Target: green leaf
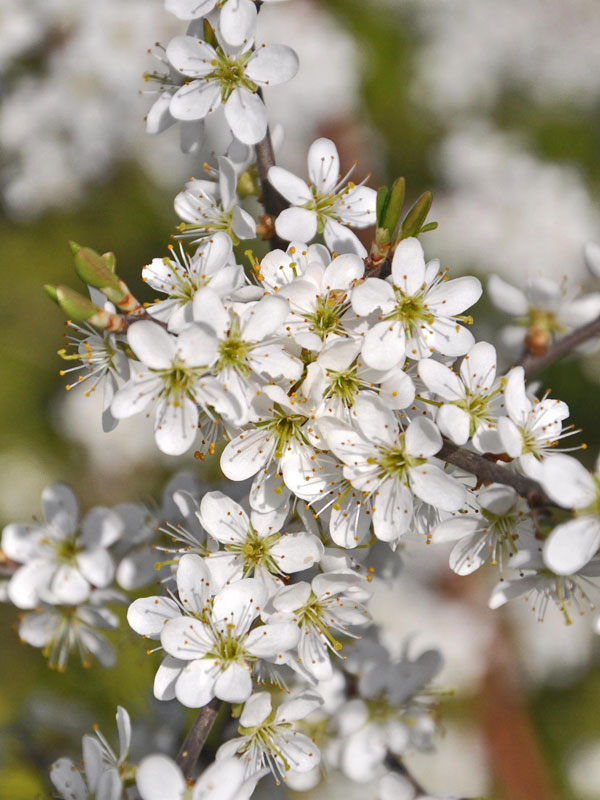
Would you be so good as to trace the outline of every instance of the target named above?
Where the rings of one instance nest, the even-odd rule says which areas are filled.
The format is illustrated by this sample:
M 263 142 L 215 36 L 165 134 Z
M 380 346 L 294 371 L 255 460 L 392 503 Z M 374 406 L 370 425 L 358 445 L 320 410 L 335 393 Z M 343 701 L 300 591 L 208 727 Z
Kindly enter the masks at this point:
M 57 287 L 49 284 L 45 284 L 43 288 L 46 293 L 55 303 L 59 303 L 57 291 Z
M 377 228 L 384 227 L 383 222 L 387 208 L 389 204 L 389 198 L 390 194 L 387 186 L 381 186 L 377 192 L 376 208 Z
M 59 286 L 55 288 L 56 294 L 56 300 L 69 319 L 73 319 L 79 321 L 87 321 L 99 311 L 101 311 L 90 299 L 65 286 Z
M 431 207 L 433 197 L 431 192 L 427 191 L 421 195 L 411 208 L 403 221 L 399 238 L 404 239 L 418 235 L 421 231 Z
M 118 278 L 110 269 L 105 258 L 90 248 L 83 247 L 78 249 L 75 253 L 75 268 L 78 275 L 86 284 L 105 292 L 110 299 L 117 302 L 123 298 L 123 292 Z
M 394 181 L 389 194 L 389 198 L 382 227 L 384 227 L 388 230 L 391 238 L 399 221 L 405 198 L 405 179 L 402 176 Z

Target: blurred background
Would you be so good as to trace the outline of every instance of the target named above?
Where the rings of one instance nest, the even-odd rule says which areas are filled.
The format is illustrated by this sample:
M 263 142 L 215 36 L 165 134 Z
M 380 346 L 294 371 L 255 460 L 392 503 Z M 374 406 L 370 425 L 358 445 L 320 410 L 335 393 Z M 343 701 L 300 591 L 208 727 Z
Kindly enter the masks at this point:
M 335 139 L 346 167 L 358 158 L 359 177 L 370 171 L 374 188 L 403 174 L 411 201 L 428 188 L 435 192 L 432 215 L 440 228 L 423 239 L 428 256 L 439 256 L 452 273 L 497 274 L 524 288 L 529 277 L 541 275 L 598 290 L 587 276 L 582 256 L 583 243 L 600 238 L 600 4 L 595 0 L 292 0 L 263 7 L 258 38 L 296 47 L 302 68 L 292 83 L 266 94 L 271 123 L 282 123 L 287 137 L 277 156 L 280 164 L 305 175 L 305 151 L 320 134 Z M 161 0 L 0 0 L 0 259 L 5 287 L 0 296 L 0 521 L 27 520 L 39 513 L 41 488 L 56 478 L 72 483 L 85 505 L 159 499 L 161 487 L 173 470 L 200 466 L 160 456 L 143 420 L 125 421 L 111 434 L 101 432 L 99 398 L 65 390 L 58 373 L 65 320 L 41 290 L 44 283 L 76 285 L 68 240 L 117 254 L 119 272 L 145 300 L 139 272 L 153 257 L 164 255 L 176 222 L 171 200 L 188 176 L 201 174 L 201 158 L 181 155 L 175 130 L 153 138 L 145 136 L 143 118 L 152 102 L 141 74 L 157 66 L 149 51 L 185 27 L 164 11 Z M 447 553 L 415 542 L 405 545 L 405 569 L 392 588 L 380 588 L 373 609 L 393 650 L 411 633 L 419 649 L 440 646 L 447 661 L 441 684 L 455 692 L 443 705 L 438 753 L 407 760 L 431 792 L 502 800 L 597 800 L 600 796 L 600 648 L 587 616 L 567 628 L 552 607 L 541 625 L 525 603 L 518 602 L 504 612 L 489 612 L 485 603 L 494 575 L 457 579 L 447 568 Z M 148 691 L 156 665 L 125 626 L 112 638 L 120 653 L 120 667 L 83 670 L 73 658 L 65 676 L 48 671 L 40 652 L 17 642 L 14 608 L 1 607 L 2 655 L 0 662 L 0 787 L 8 800 L 51 796 L 46 767 L 61 754 L 79 758 L 79 737 L 95 721 L 111 734 L 116 704 L 125 704 L 136 722 L 139 746 L 174 748 L 166 727 L 189 724 L 184 710 L 151 701 Z M 597 399 L 600 357 L 592 355 L 547 371 L 539 384 L 568 403 L 593 460 L 600 438 Z M 476 308 L 477 336 L 496 343 L 505 320 L 484 298 Z M 370 788 L 335 784 L 310 797 L 370 798 Z M 385 617 L 391 603 L 399 610 L 392 624 Z M 216 464 L 199 477 L 216 478 Z

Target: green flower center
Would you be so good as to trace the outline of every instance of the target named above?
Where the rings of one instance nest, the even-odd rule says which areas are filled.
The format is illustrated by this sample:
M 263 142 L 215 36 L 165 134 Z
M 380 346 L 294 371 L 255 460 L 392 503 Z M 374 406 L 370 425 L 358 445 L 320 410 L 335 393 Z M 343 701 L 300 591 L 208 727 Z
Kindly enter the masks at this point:
M 220 342 L 218 350 L 218 358 L 215 368 L 219 372 L 226 368 L 230 368 L 234 369 L 244 377 L 248 377 L 251 371 L 247 361 L 247 356 L 252 347 L 251 343 L 240 338 L 239 333 L 239 324 L 235 321 L 226 339 Z
M 328 334 L 333 333 L 345 335 L 340 320 L 347 308 L 347 304 L 343 302 L 347 296 L 345 292 L 334 291 L 329 293 L 327 300 L 320 296 L 317 297 L 315 309 L 312 313 L 304 315 L 304 319 L 308 322 L 312 330 L 321 340 L 325 340 Z
M 235 625 L 231 624 L 227 626 L 227 631 L 219 634 L 211 651 L 204 657 L 217 659 L 224 668 L 234 663 L 244 662 L 252 658 L 245 650 L 241 638 L 246 638 L 233 635 Z
M 534 328 L 550 335 L 562 334 L 568 331 L 558 320 L 554 312 L 544 310 L 533 307 L 529 307 L 527 316 L 523 319 L 519 321 L 519 324 L 528 328 Z
M 324 232 L 325 224 L 328 218 L 337 218 L 337 214 L 334 209 L 338 202 L 346 195 L 356 187 L 351 181 L 339 193 L 319 194 L 317 188 L 313 185 L 310 186 L 313 195 L 313 199 L 304 204 L 304 208 L 314 211 L 317 215 L 317 232 L 321 234 Z
M 171 397 L 175 405 L 179 405 L 185 396 L 194 399 L 194 386 L 196 382 L 206 369 L 203 367 L 190 367 L 185 363 L 175 359 L 171 367 L 166 369 L 152 370 L 156 373 L 160 375 L 163 381 L 162 395 Z
M 356 365 L 353 365 L 345 370 L 337 372 L 331 370 L 327 370 L 327 374 L 329 383 L 324 393 L 324 397 L 337 397 L 348 407 L 352 406 L 359 390 L 361 386 L 361 382 L 356 373 Z
M 404 434 L 400 434 L 398 442 L 395 446 L 388 448 L 380 448 L 380 456 L 376 460 L 375 458 L 369 459 L 369 463 L 377 463 L 381 469 L 380 477 L 391 476 L 398 478 L 407 485 L 409 485 L 409 477 L 408 472 L 410 468 L 422 465 L 427 463 L 427 459 L 414 457 L 407 454 L 405 450 L 404 439 Z
M 301 608 L 294 611 L 298 624 L 300 628 L 309 627 L 315 628 L 327 639 L 331 646 L 336 651 L 341 650 L 343 645 L 333 635 L 324 621 L 323 616 L 326 611 L 326 603 L 318 599 L 312 590 L 310 597 L 306 604 Z
M 306 420 L 305 416 L 297 415 L 292 415 L 285 411 L 276 403 L 274 406 L 274 415 L 272 419 L 255 423 L 255 426 L 265 428 L 271 431 L 276 440 L 275 455 L 278 459 L 282 457 L 289 442 L 293 440 L 304 441 L 301 429 Z
M 424 290 L 415 295 L 407 295 L 398 287 L 394 286 L 394 292 L 397 304 L 395 309 L 383 318 L 400 322 L 405 330 L 407 337 L 413 336 L 417 328 L 424 323 L 431 325 L 434 320 L 434 315 L 429 311 L 425 302 L 425 294 Z
M 259 533 L 250 525 L 246 539 L 243 543 L 234 543 L 226 546 L 226 550 L 240 555 L 244 562 L 244 577 L 251 577 L 258 566 L 262 566 L 270 572 L 276 574 L 283 574 L 279 568 L 276 562 L 270 554 L 270 550 L 273 545 L 281 537 L 278 532 L 266 537 L 261 537 Z
M 76 556 L 82 550 L 77 540 L 77 536 L 75 538 L 52 540 L 51 543 L 55 551 L 57 560 L 65 564 L 73 565 L 76 564 Z
M 246 66 L 252 55 L 252 50 L 237 56 L 231 56 L 225 53 L 221 48 L 217 48 L 216 53 L 216 57 L 212 60 L 211 64 L 214 68 L 212 72 L 206 76 L 206 80 L 219 82 L 221 88 L 222 102 L 225 103 L 229 98 L 234 90 L 239 87 L 243 87 L 252 92 L 256 92 L 259 87 L 247 77 L 245 71 Z

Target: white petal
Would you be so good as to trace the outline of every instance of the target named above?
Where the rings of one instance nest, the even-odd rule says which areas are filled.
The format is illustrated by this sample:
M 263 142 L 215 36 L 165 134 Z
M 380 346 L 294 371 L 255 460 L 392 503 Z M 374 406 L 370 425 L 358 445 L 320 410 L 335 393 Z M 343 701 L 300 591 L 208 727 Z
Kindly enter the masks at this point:
M 354 254 L 363 259 L 368 255 L 366 249 L 354 232 L 340 222 L 334 219 L 328 218 L 325 221 L 324 234 L 325 243 L 330 250 L 338 254 Z
M 237 205 L 233 206 L 232 224 L 232 228 L 235 235 L 240 239 L 251 239 L 256 237 L 256 224 L 254 219 L 248 212 Z
M 228 44 L 236 47 L 240 46 L 247 40 L 253 38 L 256 27 L 257 15 L 256 5 L 250 0 L 237 0 L 237 2 L 228 2 L 221 10 L 219 21 L 219 28 L 223 37 Z
M 437 318 L 432 326 L 433 330 L 433 335 L 429 343 L 433 350 L 445 356 L 458 356 L 463 355 L 469 351 L 475 343 L 473 335 L 467 328 L 451 320 Z
M 128 330 L 127 336 L 129 345 L 140 360 L 144 364 L 152 369 L 167 369 L 171 367 L 175 351 L 175 338 L 154 322 L 142 320 L 131 325 Z
M 199 77 L 207 75 L 212 72 L 214 68 L 212 62 L 216 55 L 215 50 L 206 42 L 200 40 L 194 36 L 180 35 L 172 38 L 167 46 L 166 55 L 175 70 L 191 77 Z
M 69 605 L 74 604 L 78 604 L 86 600 L 90 592 L 90 584 L 78 569 L 72 566 L 65 564 L 61 564 L 57 569 L 52 579 L 49 589 L 55 596 L 57 604 L 63 603 Z
M 242 664 L 232 663 L 217 679 L 214 686 L 214 690 L 215 696 L 227 702 L 236 703 L 241 703 L 246 701 L 252 693 L 252 679 L 248 668 Z
M 213 289 L 207 287 L 199 290 L 195 295 L 193 301 L 193 314 L 196 321 L 203 324 L 207 330 L 212 329 L 218 338 L 223 339 L 231 324 L 231 319 L 220 298 Z M 215 349 L 218 343 L 215 339 Z
M 34 647 L 43 647 L 49 642 L 56 632 L 58 626 L 61 622 L 61 616 L 56 612 L 51 611 L 47 612 L 26 614 L 23 618 L 19 626 L 19 638 L 23 640 Z
M 543 555 L 545 564 L 555 573 L 561 575 L 571 575 L 577 572 L 589 562 L 597 552 L 600 545 L 600 522 L 595 516 L 586 515 L 556 526 L 544 544 Z
M 515 458 L 521 455 L 523 448 L 523 438 L 519 430 L 512 420 L 507 417 L 501 417 L 497 422 L 497 430 L 501 445 L 504 450 L 511 458 Z
M 91 548 L 98 547 L 108 547 L 116 542 L 122 534 L 124 529 L 124 524 L 120 516 L 114 511 L 108 508 L 98 506 L 91 509 L 85 517 L 81 527 L 82 533 L 81 540 L 84 545 Z
M 259 96 L 244 88 L 238 87 L 233 92 L 225 104 L 225 117 L 235 137 L 245 144 L 251 145 L 256 144 L 264 138 L 267 128 L 267 113 L 263 101 Z
M 216 358 L 217 353 L 218 341 L 212 329 L 207 325 L 195 323 L 188 326 L 179 334 L 176 351 L 178 356 L 190 367 L 210 366 Z
M 267 464 L 275 447 L 275 442 L 273 436 L 270 443 L 266 441 L 266 433 L 259 428 L 242 434 L 227 444 L 221 456 L 220 465 L 225 476 L 231 480 L 244 480 L 251 477 Z
M 157 397 L 163 385 L 163 379 L 151 373 L 143 373 L 142 377 L 138 375 L 128 382 L 115 394 L 111 406 L 111 411 L 114 416 L 119 419 L 125 418 L 141 412 Z
M 278 216 L 275 223 L 275 228 L 277 233 L 282 239 L 290 241 L 296 239 L 301 239 L 307 241 L 311 241 L 317 233 L 317 216 L 315 212 L 308 209 L 296 207 L 292 207 L 284 210 Z
M 305 181 L 287 170 L 277 166 L 274 166 L 269 168 L 268 177 L 269 181 L 276 190 L 287 200 L 293 205 L 303 205 L 313 199 L 312 192 Z M 308 240 L 300 239 L 300 241 L 308 241 L 312 236 Z
M 96 796 L 97 800 L 122 800 L 123 792 L 123 784 L 120 775 L 116 768 L 112 767 L 104 771 L 99 780 L 96 792 Z
M 527 396 L 524 377 L 524 371 L 522 367 L 518 366 L 510 370 L 507 376 L 504 391 L 505 406 L 509 416 L 514 423 L 520 426 L 524 426 L 532 408 L 531 402 Z
M 270 549 L 270 554 L 285 573 L 292 573 L 304 570 L 309 568 L 319 561 L 323 553 L 323 546 L 321 542 L 316 536 L 305 533 L 289 533 L 283 535 Z
M 96 548 L 80 552 L 76 557 L 77 565 L 81 573 L 90 584 L 102 588 L 107 586 L 111 583 L 114 576 L 115 568 L 113 559 L 109 552 L 103 548 Z
M 243 762 L 236 758 L 224 758 L 212 764 L 204 770 L 198 779 L 192 791 L 191 800 L 249 800 L 256 782 L 264 773 L 260 772 L 244 782 L 245 770 Z M 248 792 L 246 792 L 246 784 L 248 784 Z
M 7 590 L 8 598 L 17 608 L 24 609 L 36 608 L 39 601 L 39 591 L 43 589 L 49 581 L 55 568 L 55 564 L 42 559 L 34 559 L 17 570 L 8 582 Z
M 156 673 L 153 686 L 153 693 L 156 698 L 163 701 L 175 699 L 175 688 L 176 682 L 187 662 L 176 659 L 168 654 L 163 660 Z
M 289 314 L 289 304 L 283 297 L 268 295 L 254 305 L 248 313 L 244 314 L 242 326 L 242 337 L 247 341 L 260 341 L 270 334 L 276 331 Z
M 389 446 L 394 444 L 398 435 L 398 424 L 394 412 L 388 408 L 374 395 L 367 393 L 360 393 L 353 407 L 353 414 L 360 431 L 368 442 Z
M 187 612 L 198 614 L 203 610 L 211 593 L 211 574 L 205 560 L 196 554 L 185 554 L 181 557 L 177 570 L 177 586 L 180 600 Z
M 163 647 L 167 653 L 182 661 L 188 661 L 200 659 L 210 650 L 212 640 L 204 624 L 200 620 L 186 616 L 180 616 L 169 620 L 161 627 L 160 640 Z
M 46 521 L 54 526 L 61 533 L 68 536 L 75 531 L 79 515 L 79 505 L 76 496 L 71 488 L 66 484 L 58 482 L 44 488 L 41 496 L 43 513 Z
M 215 596 L 213 608 L 213 619 L 219 623 L 219 627 L 225 629 L 233 624 L 236 635 L 240 635 L 249 629 L 253 620 L 263 608 L 266 602 L 268 593 L 263 584 L 256 579 L 248 578 L 239 581 L 223 589 Z
M 84 735 L 82 739 L 82 753 L 86 779 L 89 787 L 91 791 L 96 792 L 99 780 L 103 770 L 102 748 L 98 739 L 89 735 Z
M 434 530 L 432 534 L 432 540 L 435 544 L 439 543 L 454 542 L 465 537 L 473 534 L 480 526 L 480 521 L 472 517 L 464 516 L 452 517 L 441 522 Z
M 335 289 L 349 289 L 354 281 L 359 279 L 363 276 L 365 267 L 363 259 L 352 253 L 346 253 L 335 258 L 327 267 L 323 275 L 323 285 L 325 289 L 329 291 Z
M 577 460 L 569 456 L 558 454 L 548 458 L 544 463 L 543 484 L 545 490 L 551 498 L 565 507 L 574 508 L 585 508 L 594 502 L 596 495 L 596 489 L 593 476 Z
M 172 13 L 180 19 L 186 20 L 190 20 L 205 16 L 214 8 L 217 0 L 165 0 L 165 6 L 166 10 Z
M 438 452 L 442 445 L 442 438 L 435 424 L 430 420 L 424 417 L 420 417 L 413 420 L 408 426 L 405 433 L 405 449 L 408 454 L 421 458 L 426 458 L 431 456 Z
M 7 557 L 12 560 L 23 563 L 32 559 L 36 552 L 40 540 L 45 534 L 45 527 L 27 524 L 11 523 L 4 528 L 2 534 L 2 550 Z
M 460 374 L 464 382 L 472 391 L 480 393 L 489 390 L 494 382 L 496 375 L 496 365 L 497 359 L 495 347 L 487 342 L 482 341 L 475 344 L 464 358 L 460 368 Z
M 394 307 L 395 303 L 395 297 L 392 285 L 386 281 L 376 278 L 368 278 L 366 281 L 355 288 L 352 293 L 352 307 L 356 314 L 360 316 L 366 316 L 377 308 L 381 308 L 386 313 Z
M 393 369 L 403 360 L 406 350 L 406 340 L 404 330 L 399 322 L 382 321 L 374 325 L 366 334 L 363 344 L 362 353 L 365 363 L 373 369 L 386 370 Z
M 340 165 L 338 152 L 334 142 L 326 138 L 318 139 L 310 146 L 307 159 L 308 163 L 308 170 L 311 182 L 316 188 L 319 194 L 330 194 L 340 178 Z
M 323 704 L 323 699 L 317 691 L 307 690 L 300 694 L 285 701 L 276 709 L 275 720 L 279 723 L 289 723 L 304 719 L 311 713 Z
M 482 566 L 491 555 L 491 551 L 485 536 L 480 531 L 474 534 L 463 538 L 456 543 L 450 555 L 449 564 L 450 568 L 459 575 L 464 576 L 471 574 Z
M 187 664 L 176 681 L 175 692 L 177 700 L 185 706 L 191 708 L 198 708 L 207 705 L 215 695 L 215 662 L 211 659 L 196 659 Z
M 161 754 L 149 755 L 142 760 L 137 769 L 136 776 L 136 786 L 143 800 L 180 800 L 187 787 L 185 779 L 178 765 L 170 758 Z
M 224 544 L 241 543 L 246 540 L 249 529 L 249 520 L 247 515 L 240 505 L 224 494 L 218 491 L 206 493 L 201 502 L 198 517 L 205 530 L 215 539 Z
M 252 695 L 245 704 L 240 719 L 240 725 L 243 727 L 255 727 L 265 721 L 271 712 L 272 708 L 271 696 L 266 692 L 260 692 Z
M 441 433 L 447 437 L 453 442 L 458 445 L 462 445 L 466 444 L 470 436 L 471 419 L 468 413 L 463 409 L 451 404 L 444 404 L 438 411 L 436 418 L 436 423 Z
M 509 284 L 497 275 L 491 275 L 488 281 L 487 289 L 493 303 L 499 309 L 513 316 L 521 317 L 526 315 L 528 310 L 528 301 L 524 293 L 519 289 Z
M 440 509 L 448 511 L 456 511 L 466 502 L 466 489 L 460 482 L 445 473 L 439 468 L 431 464 L 410 468 L 410 474 L 411 488 L 418 497 Z
M 433 311 L 448 316 L 454 316 L 469 308 L 478 301 L 482 293 L 482 287 L 480 281 L 476 278 L 469 275 L 449 281 L 440 283 L 427 293 L 427 307 Z
M 589 241 L 584 246 L 584 257 L 586 265 L 591 274 L 596 277 L 600 277 L 600 246 L 597 242 Z
M 401 241 L 397 247 L 392 262 L 392 275 L 394 284 L 400 288 L 406 295 L 413 296 L 423 287 L 425 276 L 425 260 L 422 246 L 418 239 L 410 237 Z
M 119 741 L 119 757 L 122 758 L 126 756 L 129 752 L 131 744 L 131 733 L 132 735 L 131 721 L 128 712 L 122 707 L 118 705 L 116 717 Z
M 260 658 L 272 659 L 295 647 L 298 643 L 300 636 L 300 630 L 295 623 L 271 623 L 257 628 L 250 632 L 246 641 L 246 647 L 249 652 Z
M 154 428 L 155 441 L 160 450 L 169 455 L 179 455 L 187 451 L 192 445 L 196 437 L 198 422 L 198 410 L 196 405 L 189 397 L 183 397 L 177 403 L 173 400 L 165 400 L 157 407 Z
M 173 95 L 170 105 L 170 112 L 176 120 L 189 121 L 203 120 L 209 114 L 215 111 L 221 103 L 221 87 L 216 81 L 206 81 L 201 78 L 183 86 Z
M 409 529 L 412 519 L 414 501 L 411 491 L 399 481 L 394 479 L 388 479 L 380 487 L 375 494 L 373 501 L 373 507 L 372 514 L 374 531 L 377 538 L 383 541 L 391 542 L 396 540 Z
M 88 800 L 89 796 L 83 777 L 78 771 L 72 761 L 67 758 L 61 758 L 54 762 L 50 769 L 50 778 L 54 786 L 61 795 L 64 800 Z
M 245 73 L 253 82 L 264 85 L 277 85 L 289 81 L 296 75 L 299 65 L 298 56 L 293 49 L 284 45 L 264 45 L 257 48 L 255 53 L 246 66 Z
M 427 358 L 419 361 L 418 370 L 419 376 L 423 381 L 428 389 L 443 398 L 451 401 L 464 399 L 465 395 L 465 390 L 462 382 L 456 374 L 446 366 L 432 359 Z

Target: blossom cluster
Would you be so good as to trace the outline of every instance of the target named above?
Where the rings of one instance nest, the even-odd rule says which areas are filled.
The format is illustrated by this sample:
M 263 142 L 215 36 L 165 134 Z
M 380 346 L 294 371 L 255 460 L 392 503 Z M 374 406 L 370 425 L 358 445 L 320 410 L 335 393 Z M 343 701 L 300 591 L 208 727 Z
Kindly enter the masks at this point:
M 232 135 L 206 167 L 207 178 L 190 180 L 175 200 L 180 242 L 142 268 L 142 279 L 161 297 L 144 306 L 117 275 L 114 256 L 73 245 L 77 274 L 89 286 L 89 298 L 60 285 L 47 290 L 70 317 L 68 347 L 61 351 L 72 388 L 103 389 L 105 431 L 137 413 L 153 417 L 155 445 L 162 453 L 217 460 L 230 484 L 208 491 L 172 486 L 158 511 L 136 504 L 94 508 L 81 520 L 73 491 L 58 483 L 42 495 L 44 521 L 6 526 L 1 549 L 13 573 L 6 585 L 6 598 L 25 611 L 19 635 L 31 644 L 44 647 L 60 669 L 74 648 L 109 665 L 114 653 L 97 628 L 115 628 L 118 618 L 105 606 L 151 584 L 158 549 L 160 590 L 128 602 L 127 623 L 161 655 L 153 685 L 154 697 L 199 710 L 229 704 L 238 723 L 197 781 L 164 754 L 149 755 L 136 766 L 128 762 L 131 722 L 122 708 L 118 713 L 120 756 L 102 739 L 84 738 L 84 773 L 66 758 L 54 764 L 51 779 L 63 798 L 122 798 L 134 781 L 141 798 L 248 798 L 266 773 L 304 790 L 316 784 L 325 770 L 337 769 L 359 784 L 378 779 L 380 800 L 412 792 L 392 766 L 410 750 L 431 750 L 435 731 L 433 682 L 443 665 L 438 651 L 389 653 L 370 618 L 375 553 L 394 563 L 410 534 L 435 544 L 451 543 L 450 568 L 465 576 L 489 563 L 499 579 L 489 598 L 492 609 L 521 594 L 529 597 L 541 618 L 550 600 L 570 619 L 571 610 L 591 601 L 600 562 L 600 479 L 556 447 L 573 433 L 567 404 L 546 392 L 540 398 L 526 381 L 525 361 L 502 373 L 493 344 L 474 339 L 469 311 L 482 295 L 476 276 L 451 277 L 437 259 L 427 259 L 420 239 L 429 207 L 421 198 L 400 223 L 403 183 L 379 192 L 341 176 L 338 151 L 331 139 L 317 138 L 308 151 L 308 182 L 266 159 L 271 143 L 261 87 L 290 80 L 298 67 L 295 53 L 285 46 L 257 44 L 257 5 L 249 0 L 167 0 L 167 8 L 190 25 L 167 45 L 160 94 L 147 118 L 152 133 L 180 121 L 191 147 L 221 113 Z M 571 327 L 599 317 L 598 294 L 565 299 L 551 282 L 536 282 L 527 296 L 497 278 L 489 288 L 495 303 L 520 318 L 528 352 L 542 354 Z M 260 233 L 277 245 L 244 269 L 236 246 Z M 564 514 L 556 526 L 533 512 L 535 503 L 560 506 Z M 370 252 L 351 229 L 377 225 Z M 264 203 L 263 215 L 241 205 L 242 192 Z M 275 209 L 267 199 L 273 189 L 286 205 Z M 596 270 L 597 251 L 590 245 L 587 259 Z

